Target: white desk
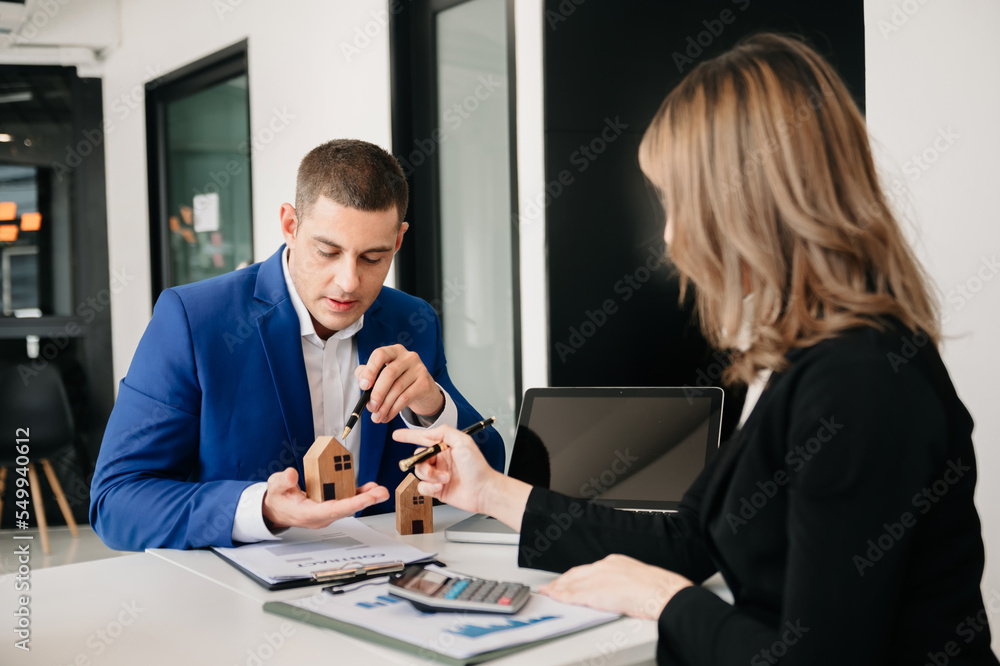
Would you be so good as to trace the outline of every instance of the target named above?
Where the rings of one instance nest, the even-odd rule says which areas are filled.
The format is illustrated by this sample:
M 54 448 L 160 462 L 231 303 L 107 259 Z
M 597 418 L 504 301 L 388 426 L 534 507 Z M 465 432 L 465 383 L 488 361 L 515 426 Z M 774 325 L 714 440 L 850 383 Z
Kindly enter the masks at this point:
M 26 653 L 13 647 L 14 638 L 10 629 L 15 601 L 8 587 L 0 602 L 0 614 L 5 618 L 0 660 L 4 665 L 73 666 L 135 666 L 141 664 L 296 664 L 300 666 L 331 661 L 318 658 L 332 650 L 350 660 L 342 663 L 394 663 L 358 641 L 332 636 L 330 632 L 263 612 L 259 603 L 213 584 L 148 553 L 129 556 L 40 570 L 32 575 L 31 605 L 31 651 Z M 260 661 L 251 660 L 252 652 Z
M 312 595 L 318 587 L 269 592 L 209 551 L 152 550 L 142 554 L 40 570 L 32 574 L 31 606 L 32 634 L 30 654 L 13 648 L 12 613 L 17 601 L 12 586 L 4 585 L 0 602 L 0 617 L 4 617 L 0 658 L 2 664 L 68 665 L 207 664 L 261 666 L 328 664 L 424 664 L 433 662 L 261 611 L 262 602 Z M 625 619 L 488 663 L 502 666 L 517 664 L 557 665 L 562 664 L 654 664 L 657 630 L 654 622 Z M 516 567 L 516 547 L 449 543 L 443 537 L 444 528 L 469 514 L 441 505 L 435 508 L 435 533 L 400 538 L 421 549 L 435 553 L 453 569 L 472 575 L 519 581 L 534 587 L 555 577 L 547 573 Z M 372 528 L 396 537 L 393 514 L 364 519 Z

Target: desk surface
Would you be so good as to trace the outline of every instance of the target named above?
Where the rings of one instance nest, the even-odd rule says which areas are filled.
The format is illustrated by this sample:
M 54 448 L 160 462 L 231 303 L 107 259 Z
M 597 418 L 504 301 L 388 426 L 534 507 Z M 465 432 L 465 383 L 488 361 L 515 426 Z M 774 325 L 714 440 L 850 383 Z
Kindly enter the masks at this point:
M 471 514 L 443 504 L 434 508 L 434 532 L 429 534 L 401 536 L 395 530 L 395 514 L 385 514 L 364 518 L 363 522 L 373 529 L 427 552 L 433 553 L 450 568 L 468 575 L 491 579 L 517 580 L 534 588 L 554 578 L 553 574 L 541 571 L 517 568 L 516 546 L 457 543 L 446 541 L 443 530 Z M 297 598 L 310 594 L 309 588 L 298 588 L 275 592 L 267 590 L 210 551 L 196 550 L 153 549 L 147 552 L 244 596 L 261 602 Z
M 0 651 L 0 664 L 68 665 L 203 664 L 277 665 L 342 664 L 423 664 L 429 661 L 261 611 L 265 600 L 282 600 L 312 595 L 317 587 L 268 592 L 209 551 L 159 550 L 123 557 L 46 569 L 32 573 L 30 596 L 32 637 L 30 654 L 14 648 L 13 634 L 6 628 Z M 653 663 L 657 636 L 655 623 L 626 618 L 565 639 L 560 639 L 490 664 L 639 664 Z M 471 575 L 520 581 L 534 587 L 553 578 L 553 574 L 517 568 L 515 546 L 447 543 L 443 529 L 468 515 L 449 506 L 435 507 L 435 533 L 400 538 L 418 548 L 435 553 L 452 568 Z M 373 528 L 396 537 L 393 514 L 363 519 Z M 18 602 L 11 586 L 4 586 L 0 616 L 10 618 Z

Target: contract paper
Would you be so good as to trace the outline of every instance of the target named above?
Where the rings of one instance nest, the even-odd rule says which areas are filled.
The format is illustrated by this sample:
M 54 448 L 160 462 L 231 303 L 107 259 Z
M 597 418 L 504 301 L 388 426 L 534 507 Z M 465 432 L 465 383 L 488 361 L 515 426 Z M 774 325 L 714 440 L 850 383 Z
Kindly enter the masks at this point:
M 383 563 L 401 561 L 407 564 L 432 558 L 434 554 L 425 552 L 376 531 L 354 518 L 344 518 L 321 530 L 292 528 L 283 534 L 281 541 L 267 541 L 231 548 L 212 548 L 219 554 L 269 584 L 276 584 L 294 580 L 311 578 L 314 571 L 368 566 Z

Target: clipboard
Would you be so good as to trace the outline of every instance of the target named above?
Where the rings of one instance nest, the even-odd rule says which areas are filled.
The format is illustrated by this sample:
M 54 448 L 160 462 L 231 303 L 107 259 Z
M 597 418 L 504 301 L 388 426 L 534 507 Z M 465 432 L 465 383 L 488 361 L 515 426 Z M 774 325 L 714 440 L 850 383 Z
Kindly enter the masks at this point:
M 269 591 L 277 591 L 317 585 L 344 586 L 401 571 L 409 564 L 435 564 L 443 567 L 444 564 L 432 557 L 408 563 L 399 560 L 388 562 L 382 562 L 335 569 L 322 569 L 314 571 L 310 577 L 289 577 L 273 583 L 262 578 L 252 571 L 215 550 L 211 549 L 219 557 Z
M 594 628 L 594 626 L 585 627 L 553 637 L 481 653 L 463 658 L 458 658 L 432 651 L 412 643 L 390 637 L 370 629 L 334 619 L 311 611 L 295 607 L 287 603 L 270 601 L 263 604 L 263 611 L 327 629 L 356 638 L 397 650 L 403 653 L 432 660 L 437 663 L 453 666 L 467 666 L 497 659 L 582 632 Z M 606 620 L 610 622 L 620 618 Z
M 263 606 L 264 611 L 361 639 L 441 664 L 461 666 L 493 660 L 620 619 L 621 615 L 562 603 L 535 595 L 532 602 L 545 604 L 532 610 L 530 605 L 515 615 L 483 615 L 470 619 L 468 615 L 447 613 L 420 613 L 401 600 L 398 607 L 408 614 L 404 617 L 380 614 L 397 608 L 380 586 L 362 585 L 331 597 L 326 592 L 289 601 L 267 601 Z M 439 625 L 431 626 L 425 623 L 436 622 L 435 618 L 443 618 L 446 624 L 469 622 L 491 631 L 490 626 L 498 623 L 528 625 L 544 620 L 555 619 L 552 615 L 561 614 L 560 610 L 575 614 L 576 618 L 550 631 L 483 646 L 479 649 L 454 651 L 441 638 Z M 468 628 L 457 632 L 446 630 L 449 635 L 467 634 Z M 327 602 L 339 606 L 339 611 L 330 612 Z M 378 613 L 377 619 L 364 619 L 367 613 Z M 398 632 L 399 627 L 406 627 L 405 635 Z
M 347 584 L 389 574 L 407 564 L 432 562 L 436 554 L 421 550 L 372 529 L 355 518 L 344 518 L 320 530 L 308 530 L 304 528 L 292 528 L 285 532 L 280 540 L 258 542 L 232 547 L 210 547 L 212 551 L 267 590 L 274 591 L 316 585 Z

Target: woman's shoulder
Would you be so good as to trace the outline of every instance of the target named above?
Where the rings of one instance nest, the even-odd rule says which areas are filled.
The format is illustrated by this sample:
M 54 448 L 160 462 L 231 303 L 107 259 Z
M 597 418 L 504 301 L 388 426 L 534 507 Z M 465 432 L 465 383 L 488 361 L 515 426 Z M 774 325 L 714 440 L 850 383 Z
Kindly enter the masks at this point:
M 898 322 L 887 322 L 881 327 L 862 326 L 788 355 L 789 367 L 772 380 L 772 427 L 779 423 L 788 436 L 782 444 L 788 449 L 813 440 L 824 425 L 837 424 L 836 433 L 823 447 L 825 464 L 811 469 L 796 485 L 817 493 L 840 493 L 868 479 L 895 473 L 902 459 L 925 475 L 942 463 L 950 450 L 968 442 L 971 432 L 971 418 L 955 393 L 932 340 L 924 334 L 911 331 Z
M 861 325 L 842 331 L 834 337 L 819 342 L 810 346 L 791 350 L 788 355 L 789 366 L 808 367 L 815 364 L 832 363 L 869 363 L 873 361 L 883 362 L 891 372 L 897 372 L 911 361 L 929 353 L 937 356 L 936 345 L 925 332 L 911 330 L 895 318 L 873 320 L 870 325 Z
M 888 389 L 920 394 L 930 391 L 939 397 L 950 401 L 954 396 L 954 389 L 936 346 L 931 337 L 922 331 L 910 329 L 894 318 L 887 318 L 843 331 L 833 337 L 808 346 L 791 350 L 786 357 L 788 364 L 781 376 L 790 386 L 804 383 L 863 393 Z

